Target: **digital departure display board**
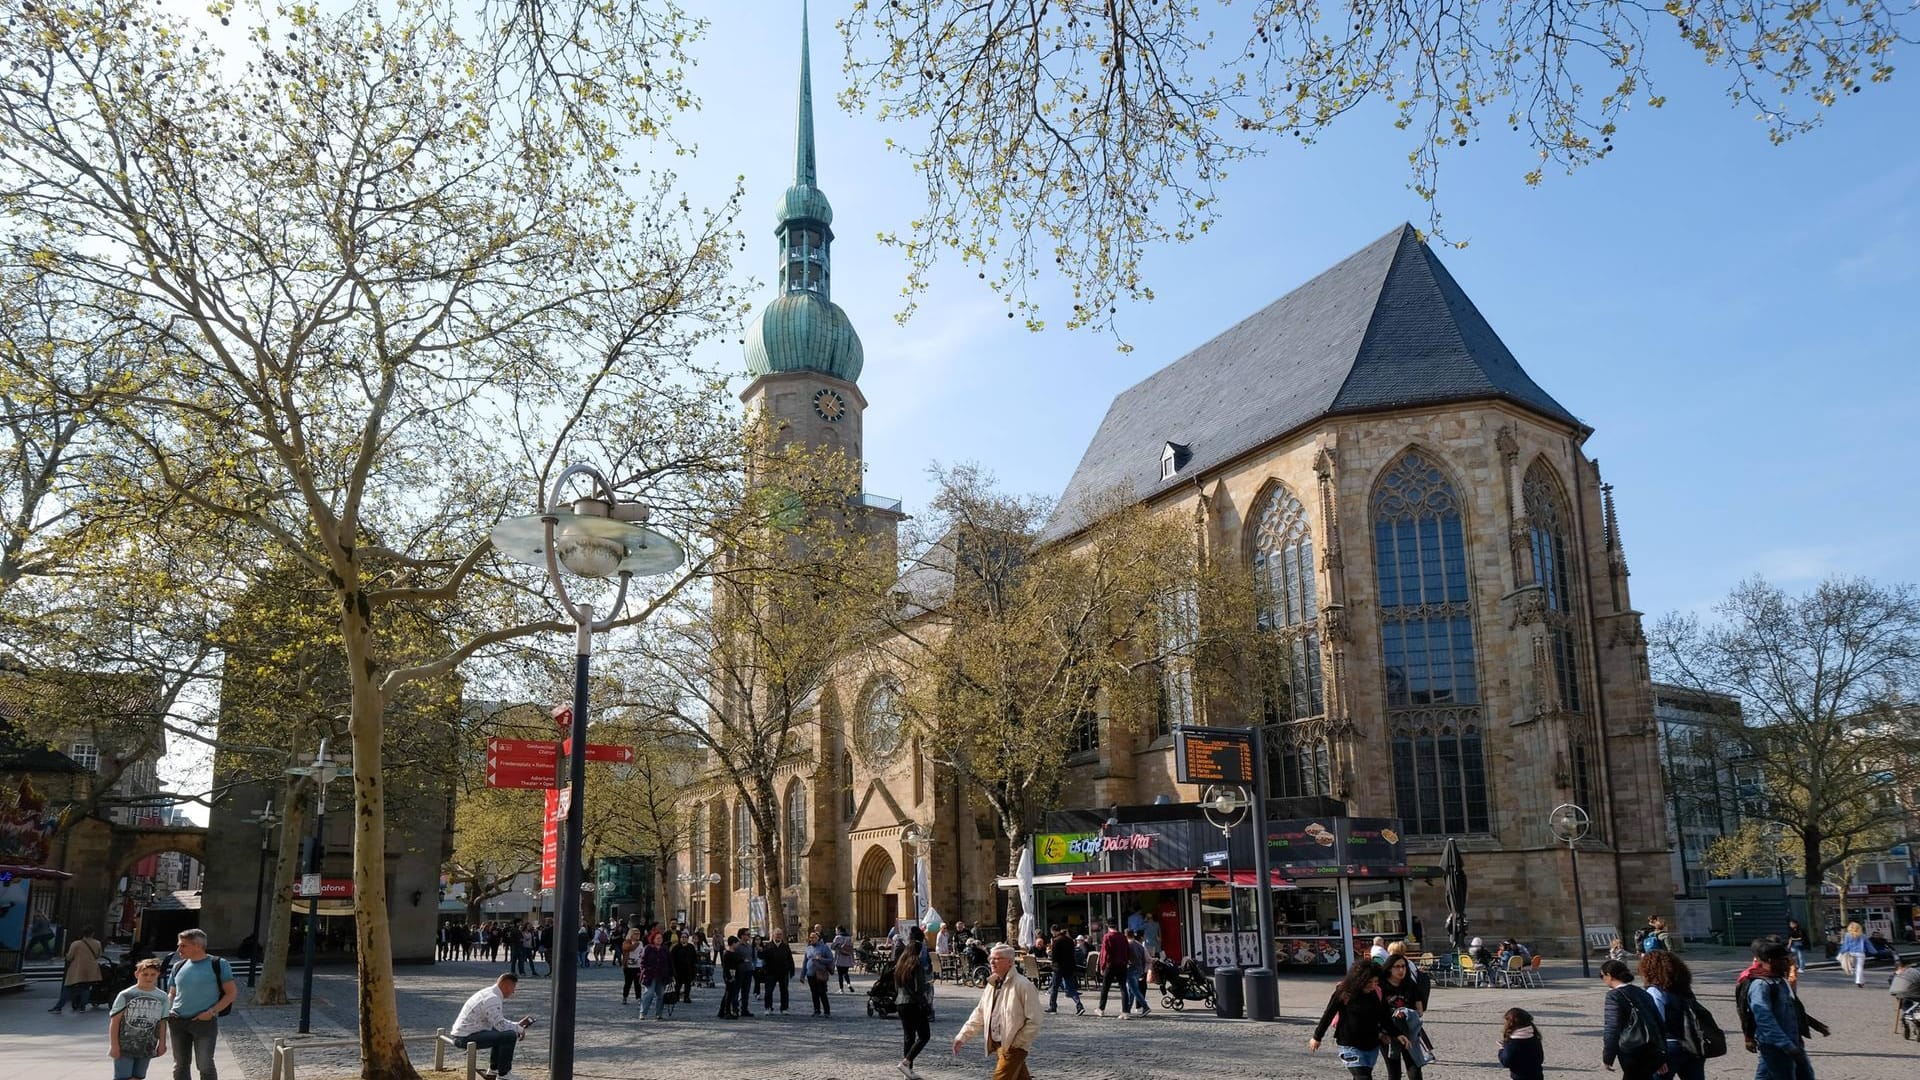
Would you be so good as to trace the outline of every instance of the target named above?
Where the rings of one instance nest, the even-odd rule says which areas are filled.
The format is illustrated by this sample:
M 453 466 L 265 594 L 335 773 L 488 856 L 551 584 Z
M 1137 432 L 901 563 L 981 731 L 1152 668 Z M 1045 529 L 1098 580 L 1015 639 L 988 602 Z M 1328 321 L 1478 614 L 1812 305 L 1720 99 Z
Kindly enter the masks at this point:
M 1194 784 L 1224 784 L 1252 787 L 1254 780 L 1253 732 L 1247 730 L 1182 727 L 1176 731 L 1176 766 L 1178 782 Z

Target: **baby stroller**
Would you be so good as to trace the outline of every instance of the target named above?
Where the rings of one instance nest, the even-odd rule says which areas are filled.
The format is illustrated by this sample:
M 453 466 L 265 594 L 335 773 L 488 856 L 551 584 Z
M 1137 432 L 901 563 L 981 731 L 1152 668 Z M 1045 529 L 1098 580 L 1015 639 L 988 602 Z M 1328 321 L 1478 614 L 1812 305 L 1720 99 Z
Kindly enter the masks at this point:
M 1215 994 L 1212 980 L 1201 968 L 1196 958 L 1190 957 L 1178 967 L 1164 958 L 1153 959 L 1151 967 L 1154 979 L 1160 984 L 1163 1006 L 1176 1011 L 1182 1010 L 1186 1001 L 1201 1001 L 1210 1009 L 1215 1008 Z
M 895 1016 L 897 1010 L 895 981 L 892 969 L 884 966 L 878 974 L 874 983 L 867 993 L 866 1012 L 871 1017 L 877 1016 L 883 1018 Z

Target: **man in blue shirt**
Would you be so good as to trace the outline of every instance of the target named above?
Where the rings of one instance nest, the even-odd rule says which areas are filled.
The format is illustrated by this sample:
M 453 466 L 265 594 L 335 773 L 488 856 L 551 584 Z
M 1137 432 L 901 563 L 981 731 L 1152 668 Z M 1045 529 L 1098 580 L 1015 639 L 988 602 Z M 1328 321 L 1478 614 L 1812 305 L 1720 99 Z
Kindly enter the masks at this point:
M 218 1080 L 214 1057 L 219 1014 L 233 1003 L 238 993 L 230 967 L 224 959 L 208 955 L 205 932 L 197 928 L 179 933 L 176 952 L 178 960 L 171 977 L 171 1000 L 167 1020 L 174 1061 L 173 1080 L 191 1080 L 197 1067 L 201 1080 Z
M 1747 988 L 1748 1002 L 1754 1024 L 1754 1040 L 1759 1056 L 1755 1080 L 1814 1080 L 1814 1073 L 1808 1061 L 1801 1030 L 1800 1007 L 1786 979 L 1791 954 L 1785 942 L 1769 941 L 1757 951 L 1756 959 L 1769 970 L 1765 977 L 1752 979 Z

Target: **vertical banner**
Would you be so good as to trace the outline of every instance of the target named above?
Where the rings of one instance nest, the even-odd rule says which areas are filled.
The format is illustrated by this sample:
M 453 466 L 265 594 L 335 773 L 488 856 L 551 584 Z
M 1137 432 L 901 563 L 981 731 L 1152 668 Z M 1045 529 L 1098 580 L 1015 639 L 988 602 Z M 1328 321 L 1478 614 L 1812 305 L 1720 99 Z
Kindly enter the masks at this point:
M 916 876 L 915 895 L 915 923 L 924 926 L 925 915 L 930 906 L 929 867 L 930 857 L 922 856 L 916 859 L 915 872 Z
M 543 833 L 543 848 L 541 876 L 541 886 L 544 890 L 557 888 L 560 808 L 560 791 L 549 787 L 545 792 L 545 809 Z

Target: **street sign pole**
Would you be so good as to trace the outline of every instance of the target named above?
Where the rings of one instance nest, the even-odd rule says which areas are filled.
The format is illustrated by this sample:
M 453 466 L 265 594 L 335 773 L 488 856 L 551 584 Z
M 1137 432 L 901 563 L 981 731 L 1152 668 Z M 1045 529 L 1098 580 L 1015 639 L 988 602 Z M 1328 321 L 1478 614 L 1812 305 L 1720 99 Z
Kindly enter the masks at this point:
M 327 740 L 322 738 L 315 764 L 314 780 L 315 784 L 314 829 L 310 844 L 307 873 L 314 876 L 322 872 L 326 790 L 330 778 L 326 758 Z M 308 897 L 304 949 L 303 995 L 298 1030 L 301 1034 L 310 1034 L 318 916 L 318 889 L 313 889 Z M 303 881 L 303 887 L 311 883 Z
M 588 683 L 591 657 L 593 622 L 591 609 L 583 605 L 578 614 L 575 682 L 570 745 L 574 752 L 564 756 L 564 775 L 568 785 L 555 896 L 557 912 L 552 960 L 553 988 L 551 1021 L 550 1076 L 555 1080 L 573 1080 L 575 1041 L 575 997 L 577 982 L 577 942 L 581 920 L 582 862 L 584 831 L 584 793 L 587 739 Z

